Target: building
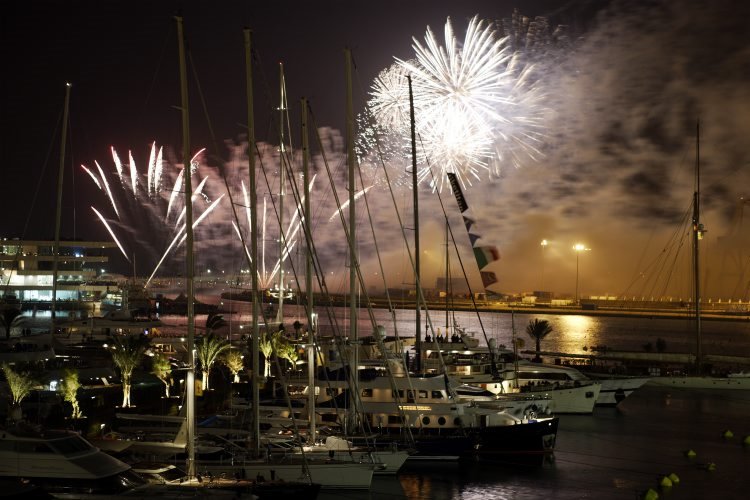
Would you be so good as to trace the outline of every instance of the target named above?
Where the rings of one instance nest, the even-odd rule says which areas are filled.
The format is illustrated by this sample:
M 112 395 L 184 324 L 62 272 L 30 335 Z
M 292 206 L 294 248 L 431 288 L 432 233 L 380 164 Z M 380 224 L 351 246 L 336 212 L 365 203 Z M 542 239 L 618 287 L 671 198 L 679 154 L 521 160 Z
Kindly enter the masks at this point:
M 54 241 L 3 239 L 0 242 L 0 275 L 2 282 L 0 289 L 0 296 L 7 300 L 17 300 L 25 307 L 50 303 L 52 299 L 54 264 L 53 248 Z M 105 295 L 109 288 L 117 287 L 116 283 L 101 279 L 108 262 L 107 252 L 116 245 L 112 242 L 90 241 L 60 241 L 59 248 L 57 290 L 57 300 L 64 309 L 64 302 L 97 301 Z

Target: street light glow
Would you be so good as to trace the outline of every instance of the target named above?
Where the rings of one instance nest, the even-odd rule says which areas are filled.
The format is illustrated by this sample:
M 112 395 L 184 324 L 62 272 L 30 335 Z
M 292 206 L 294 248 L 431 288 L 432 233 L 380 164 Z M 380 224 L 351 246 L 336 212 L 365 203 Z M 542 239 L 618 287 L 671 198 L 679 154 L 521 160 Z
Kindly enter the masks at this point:
M 582 251 L 586 251 L 591 250 L 581 243 L 576 243 L 573 247 L 573 249 L 576 253 L 576 275 L 575 296 L 575 300 L 576 304 L 580 304 L 579 287 L 579 255 Z

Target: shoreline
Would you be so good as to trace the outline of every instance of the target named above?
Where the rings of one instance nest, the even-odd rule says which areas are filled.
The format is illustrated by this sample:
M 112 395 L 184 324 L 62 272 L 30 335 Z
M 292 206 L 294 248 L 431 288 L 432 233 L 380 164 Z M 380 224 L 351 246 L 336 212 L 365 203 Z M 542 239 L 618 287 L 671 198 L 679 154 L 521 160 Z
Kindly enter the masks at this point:
M 694 311 L 640 308 L 626 309 L 619 307 L 601 307 L 598 303 L 596 308 L 586 308 L 579 306 L 549 306 L 545 304 L 527 305 L 506 302 L 482 303 L 477 302 L 476 306 L 468 299 L 453 299 L 450 305 L 450 310 L 468 312 L 472 311 L 511 314 L 572 315 L 650 319 L 694 319 Z M 750 322 L 750 311 L 701 311 L 701 320 L 717 321 Z M 326 300 L 321 297 L 315 297 L 316 305 L 321 306 L 346 307 L 348 303 L 344 297 L 336 296 Z M 414 300 L 390 300 L 393 309 L 408 310 L 413 309 L 417 306 Z M 384 297 L 370 297 L 370 307 L 377 309 L 390 309 L 388 302 Z M 427 310 L 446 311 L 446 305 L 444 301 L 431 301 L 427 300 Z M 242 304 L 251 304 L 251 302 L 238 299 L 226 298 L 216 295 L 218 301 L 229 301 Z M 287 305 L 299 305 L 295 302 L 286 301 Z M 202 301 L 210 295 L 203 295 Z M 230 311 L 221 308 L 225 313 Z

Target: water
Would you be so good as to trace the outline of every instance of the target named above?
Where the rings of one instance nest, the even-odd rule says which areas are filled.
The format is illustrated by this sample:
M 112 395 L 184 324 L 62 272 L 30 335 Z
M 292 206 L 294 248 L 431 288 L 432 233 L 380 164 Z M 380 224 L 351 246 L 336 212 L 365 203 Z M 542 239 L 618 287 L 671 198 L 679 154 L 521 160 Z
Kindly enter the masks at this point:
M 741 445 L 744 437 L 750 434 L 750 395 L 733 391 L 688 391 L 646 386 L 638 391 L 616 408 L 597 408 L 592 416 L 561 416 L 554 461 L 538 469 L 516 469 L 498 465 L 477 463 L 409 466 L 395 478 L 376 478 L 370 492 L 323 492 L 319 498 L 327 500 L 338 499 L 531 499 L 544 498 L 567 499 L 638 499 L 650 487 L 671 499 L 747 498 L 746 488 L 750 487 L 750 447 Z M 681 481 L 666 494 L 658 487 L 661 477 L 676 473 Z M 684 452 L 691 449 L 698 453 L 695 459 L 687 459 Z M 734 432 L 734 439 L 724 439 L 723 434 L 728 429 Z M 715 462 L 716 470 L 710 473 L 705 466 Z
M 677 499 L 746 498 L 750 482 L 750 447 L 741 443 L 750 432 L 750 394 L 746 391 L 719 390 L 703 391 L 644 386 L 615 408 L 596 408 L 592 416 L 561 415 L 554 461 L 540 468 L 520 469 L 495 464 L 471 463 L 409 466 L 396 477 L 376 478 L 370 491 L 325 491 L 318 497 L 322 500 L 345 499 L 482 499 L 640 499 L 649 487 L 657 490 L 661 498 Z M 548 319 L 555 330 L 542 344 L 543 350 L 582 353 L 584 346 L 606 345 L 612 349 L 642 350 L 644 344 L 663 338 L 670 352 L 693 352 L 695 336 L 689 320 L 548 315 L 535 313 L 514 315 L 516 336 L 527 339 L 529 349 L 534 347 L 524 330 L 530 319 Z M 704 353 L 750 356 L 750 323 L 730 321 L 703 321 Z M 509 346 L 512 338 L 511 315 L 506 313 L 482 313 L 482 320 L 489 337 Z M 414 312 L 395 311 L 396 327 L 401 336 L 414 336 Z M 480 332 L 476 313 L 456 312 L 458 323 L 470 330 Z M 245 309 L 226 316 L 236 334 L 240 324 L 250 322 Z M 659 488 L 660 478 L 673 473 L 680 477 L 680 483 L 665 492 Z M 390 336 L 394 330 L 387 310 L 375 310 L 376 321 L 385 326 Z M 306 322 L 303 313 L 293 307 L 285 307 L 287 323 Z M 339 326 L 344 332 L 348 323 L 345 309 L 336 309 Z M 431 315 L 436 328 L 445 324 L 444 312 L 436 312 Z M 362 332 L 372 331 L 367 318 L 360 320 Z M 735 433 L 733 440 L 722 437 L 726 429 Z M 693 460 L 684 455 L 690 448 L 698 454 Z M 321 331 L 329 327 L 323 316 L 320 320 Z M 709 463 L 717 465 L 713 472 L 706 470 Z
M 575 354 L 585 354 L 592 346 L 606 346 L 611 349 L 642 351 L 649 342 L 654 348 L 658 339 L 665 340 L 667 352 L 695 352 L 694 324 L 689 318 L 679 319 L 540 314 L 536 312 L 511 315 L 507 312 L 482 312 L 481 321 L 488 338 L 494 338 L 498 345 L 512 346 L 513 321 L 517 338 L 525 340 L 527 349 L 534 349 L 533 341 L 524 331 L 531 319 L 548 319 L 554 331 L 542 343 L 542 350 Z M 717 355 L 750 356 L 750 322 L 741 321 L 703 320 L 702 327 L 704 353 Z M 386 309 L 373 309 L 376 323 L 385 326 L 387 335 L 393 335 L 397 331 L 400 336 L 415 337 L 415 314 L 413 310 L 396 310 L 393 315 Z M 239 326 L 250 322 L 250 305 L 236 302 L 222 305 L 233 312 L 225 315 L 234 334 L 240 334 Z M 458 325 L 476 334 L 481 344 L 485 344 L 479 319 L 476 313 L 459 311 L 454 313 Z M 306 323 L 303 308 L 296 306 L 285 305 L 285 322 L 288 329 L 295 320 Z M 339 330 L 345 334 L 348 330 L 348 308 L 332 308 Z M 317 329 L 323 334 L 332 334 L 334 330 L 326 312 L 320 310 Z M 441 311 L 431 311 L 430 316 L 434 330 L 445 331 L 445 313 Z M 368 336 L 373 329 L 366 313 L 362 312 L 358 322 L 360 333 Z M 205 323 L 205 316 L 196 318 L 196 324 L 201 325 Z M 423 313 L 422 323 L 424 329 L 427 322 Z M 169 323 L 174 321 L 169 317 L 164 320 Z M 199 297 L 207 302 L 209 297 Z

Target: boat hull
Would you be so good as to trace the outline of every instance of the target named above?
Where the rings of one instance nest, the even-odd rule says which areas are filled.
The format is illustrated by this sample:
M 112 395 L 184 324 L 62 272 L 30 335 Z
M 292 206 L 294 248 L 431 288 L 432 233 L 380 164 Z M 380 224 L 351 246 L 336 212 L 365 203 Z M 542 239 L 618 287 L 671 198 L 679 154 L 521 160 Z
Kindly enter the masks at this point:
M 320 484 L 323 489 L 370 489 L 375 466 L 370 463 L 350 463 L 335 461 L 308 461 L 307 465 L 303 461 L 285 462 L 249 462 L 241 463 L 236 461 L 221 463 L 197 463 L 197 469 L 200 473 L 209 472 L 216 476 L 223 473 L 232 476 L 236 474 L 243 478 L 257 480 L 261 478 L 265 480 L 281 480 L 289 482 L 309 482 Z M 309 471 L 309 479 L 306 474 L 305 470 Z
M 648 385 L 692 389 L 719 389 L 742 390 L 750 389 L 750 377 L 710 377 L 688 376 L 677 376 L 671 377 L 665 376 L 663 377 L 654 377 L 649 380 Z
M 529 387 L 523 388 L 533 394 L 541 394 L 551 399 L 550 408 L 554 414 L 591 414 L 601 391 L 601 384 L 595 383 L 586 385 L 552 388 L 546 388 L 543 386 Z
M 627 378 L 596 379 L 601 383 L 601 390 L 595 404 L 597 406 L 615 406 L 628 397 L 636 390 L 650 381 L 650 377 L 629 377 Z
M 510 426 L 495 426 L 486 428 L 481 431 L 481 442 L 475 446 L 474 456 L 479 459 L 525 465 L 540 465 L 554 450 L 559 418 L 547 418 L 536 421 Z

